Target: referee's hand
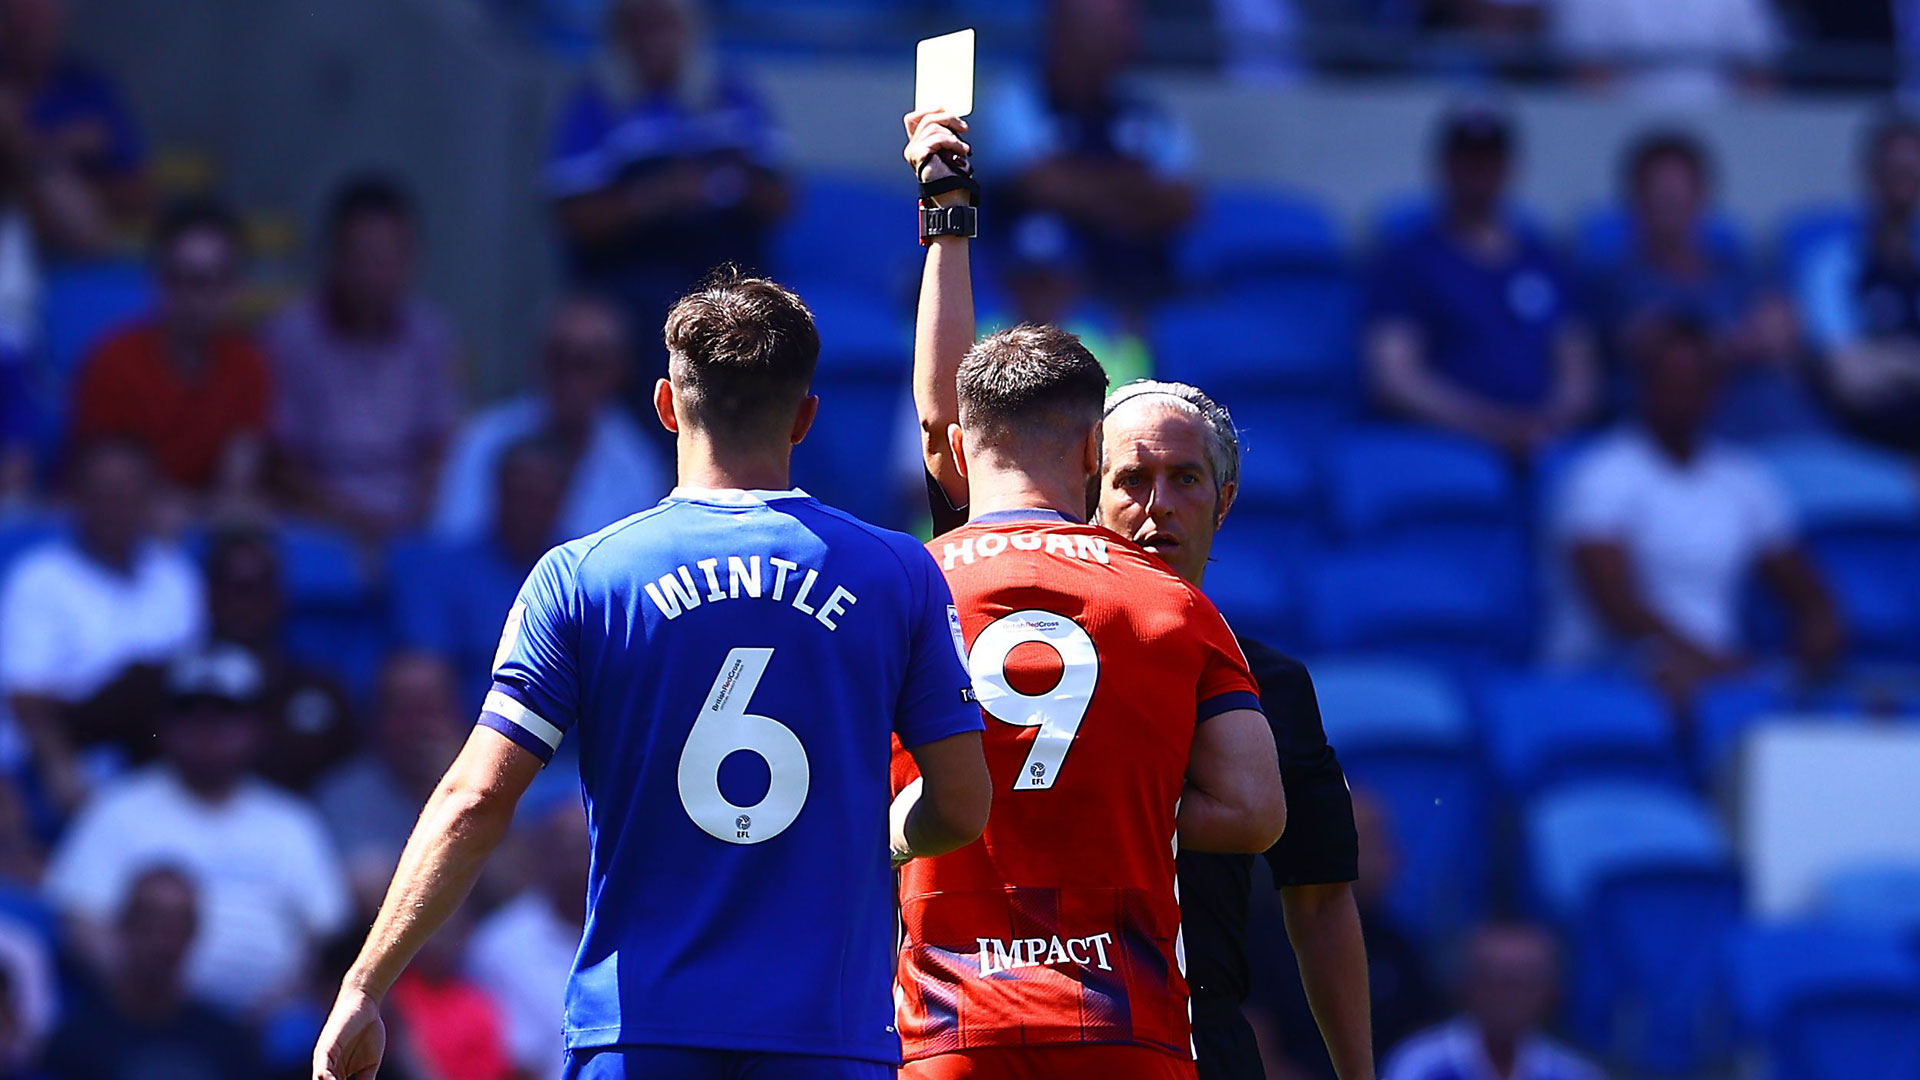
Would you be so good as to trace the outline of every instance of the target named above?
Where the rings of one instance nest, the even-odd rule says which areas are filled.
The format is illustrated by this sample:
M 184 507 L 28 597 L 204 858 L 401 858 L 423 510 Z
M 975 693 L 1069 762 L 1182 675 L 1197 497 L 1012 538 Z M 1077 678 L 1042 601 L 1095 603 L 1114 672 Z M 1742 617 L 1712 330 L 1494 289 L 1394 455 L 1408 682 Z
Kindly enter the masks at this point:
M 375 1080 L 386 1048 L 386 1031 L 375 1000 L 362 991 L 344 987 L 325 1025 L 314 1051 L 312 1064 L 314 1080 Z
M 936 180 L 955 174 L 957 165 L 962 171 L 969 168 L 971 147 L 959 137 L 969 128 L 965 120 L 945 110 L 929 110 L 909 113 L 903 118 L 909 141 L 903 155 L 921 182 Z M 962 205 L 967 199 L 966 193 L 956 191 L 934 198 L 936 203 L 942 205 Z

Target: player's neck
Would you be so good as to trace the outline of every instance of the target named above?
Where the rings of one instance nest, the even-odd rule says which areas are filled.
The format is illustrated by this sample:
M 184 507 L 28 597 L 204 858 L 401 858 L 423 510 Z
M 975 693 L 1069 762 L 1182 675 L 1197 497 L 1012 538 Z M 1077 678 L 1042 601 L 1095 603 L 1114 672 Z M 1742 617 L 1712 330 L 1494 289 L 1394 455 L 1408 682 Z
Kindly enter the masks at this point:
M 1085 520 L 1087 495 L 1084 479 L 1074 485 L 1061 478 L 1039 478 L 1017 470 L 989 468 L 976 470 L 968 477 L 970 516 L 1005 510 L 1044 509 L 1056 511 L 1077 520 Z
M 764 451 L 732 450 L 722 453 L 708 440 L 687 437 L 684 433 L 677 441 L 677 481 L 680 486 L 705 489 L 784 490 L 791 485 L 790 448 Z

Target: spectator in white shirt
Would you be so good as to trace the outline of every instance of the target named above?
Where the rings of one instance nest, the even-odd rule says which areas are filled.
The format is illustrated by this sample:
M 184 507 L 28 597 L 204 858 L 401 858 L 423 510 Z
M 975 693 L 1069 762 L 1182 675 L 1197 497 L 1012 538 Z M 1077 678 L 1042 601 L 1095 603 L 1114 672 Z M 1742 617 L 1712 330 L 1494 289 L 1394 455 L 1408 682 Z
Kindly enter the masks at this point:
M 537 824 L 532 833 L 531 885 L 490 914 L 478 927 L 468 946 L 467 967 L 474 978 L 499 1004 L 506 1024 L 508 1045 L 516 1068 L 525 1080 L 556 1080 L 564 1057 L 562 1019 L 566 985 L 583 932 L 590 847 L 586 820 L 577 799 L 561 799 Z
M 1738 84 L 1763 85 L 1766 69 L 1778 47 L 1778 33 L 1766 0 L 1548 0 L 1550 31 L 1557 46 L 1580 67 L 1583 79 L 1593 85 L 1625 91 L 1643 100 L 1666 105 L 1693 106 L 1724 100 Z
M 493 524 L 499 462 L 508 447 L 528 438 L 541 437 L 563 455 L 568 467 L 567 487 L 554 542 L 580 537 L 655 504 L 671 486 L 670 472 L 657 447 L 618 403 L 630 364 L 630 342 L 622 313 L 610 303 L 586 294 L 563 299 L 550 318 L 540 369 L 541 389 L 490 408 L 473 417 L 455 436 L 440 484 L 434 523 L 434 533 L 447 541 L 468 542 L 484 538 Z
M 1476 931 L 1467 944 L 1460 983 L 1461 1016 L 1409 1039 L 1388 1057 L 1382 1080 L 1604 1080 L 1605 1074 L 1581 1055 L 1543 1034 L 1560 992 L 1559 958 L 1553 939 L 1542 929 L 1523 925 L 1489 925 Z
M 55 802 L 69 809 L 81 798 L 82 784 L 73 751 L 77 742 L 147 734 L 158 693 L 157 665 L 201 634 L 205 613 L 200 572 L 181 549 L 152 535 L 152 497 L 157 478 L 145 451 L 128 442 L 102 442 L 82 449 L 72 464 L 73 535 L 50 541 L 20 557 L 0 593 L 0 690 Z
M 232 645 L 184 655 L 169 672 L 169 703 L 159 736 L 164 759 L 107 787 L 83 810 L 56 850 L 46 876 L 45 891 L 57 910 L 70 921 L 82 946 L 100 957 L 106 950 L 107 928 L 137 876 L 155 864 L 175 865 L 191 878 L 200 894 L 203 917 L 186 966 L 189 990 L 237 1014 L 257 1018 L 302 991 L 318 948 L 344 928 L 349 908 L 346 879 L 316 813 L 302 801 L 254 777 L 250 771 L 261 741 L 261 671 L 249 653 Z
M 1702 681 L 1743 664 L 1740 611 L 1743 589 L 1755 570 L 1782 597 L 1793 618 L 1795 656 L 1810 673 L 1817 673 L 1840 657 L 1845 632 L 1821 579 L 1799 545 L 1786 496 L 1760 463 L 1735 447 L 1719 444 L 1703 434 L 1715 402 L 1718 378 L 1707 333 L 1699 325 L 1675 318 L 1651 328 L 1633 359 L 1637 363 L 1638 422 L 1602 440 L 1574 464 L 1559 507 L 1556 536 L 1570 564 L 1573 587 L 1553 632 L 1554 659 L 1577 664 L 1634 659 L 1682 706 Z

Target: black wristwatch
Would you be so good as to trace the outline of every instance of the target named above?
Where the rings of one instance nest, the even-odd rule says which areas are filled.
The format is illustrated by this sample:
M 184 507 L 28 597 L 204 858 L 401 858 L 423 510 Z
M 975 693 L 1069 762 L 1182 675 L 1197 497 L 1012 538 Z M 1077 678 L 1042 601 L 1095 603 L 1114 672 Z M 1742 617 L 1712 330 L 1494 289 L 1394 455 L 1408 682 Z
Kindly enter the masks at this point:
M 936 238 L 950 236 L 973 238 L 978 237 L 978 208 L 968 205 L 944 206 L 924 206 L 920 208 L 921 227 L 920 240 L 924 246 Z

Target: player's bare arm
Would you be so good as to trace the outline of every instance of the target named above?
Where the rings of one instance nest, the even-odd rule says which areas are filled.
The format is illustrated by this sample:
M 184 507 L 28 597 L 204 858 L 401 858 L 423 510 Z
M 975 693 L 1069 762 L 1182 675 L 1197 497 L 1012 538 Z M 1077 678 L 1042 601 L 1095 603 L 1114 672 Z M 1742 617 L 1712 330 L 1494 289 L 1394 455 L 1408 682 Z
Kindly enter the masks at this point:
M 1178 834 L 1181 848 L 1216 853 L 1262 853 L 1271 847 L 1284 832 L 1287 808 L 1270 724 L 1259 710 L 1235 709 L 1210 718 L 1196 728 L 1187 775 L 1187 787 L 1178 809 Z
M 312 1066 L 315 1080 L 374 1080 L 385 1052 L 385 1030 L 378 1005 L 420 948 L 463 902 L 492 852 L 506 835 L 519 800 L 542 766 L 541 760 L 491 728 L 477 727 L 431 796 L 405 848 L 386 897 L 363 948 L 348 974 L 314 1051 Z
M 915 324 L 913 393 L 923 435 L 923 455 L 928 472 L 938 481 L 954 506 L 967 505 L 968 485 L 958 468 L 950 446 L 949 429 L 958 422 L 957 373 L 962 359 L 975 342 L 976 324 L 970 273 L 970 242 L 966 237 L 937 237 L 928 244 Z M 970 147 L 960 136 L 968 129 L 965 121 L 942 110 L 910 113 L 904 118 L 909 142 L 903 154 L 918 178 L 929 180 L 952 174 L 950 159 L 969 160 Z M 936 205 L 960 205 L 968 199 L 965 192 L 955 191 L 931 197 Z
M 896 861 L 947 854 L 977 840 L 987 825 L 992 796 L 992 785 L 979 732 L 967 732 L 908 749 L 921 776 L 900 792 L 893 805 L 890 839 Z

